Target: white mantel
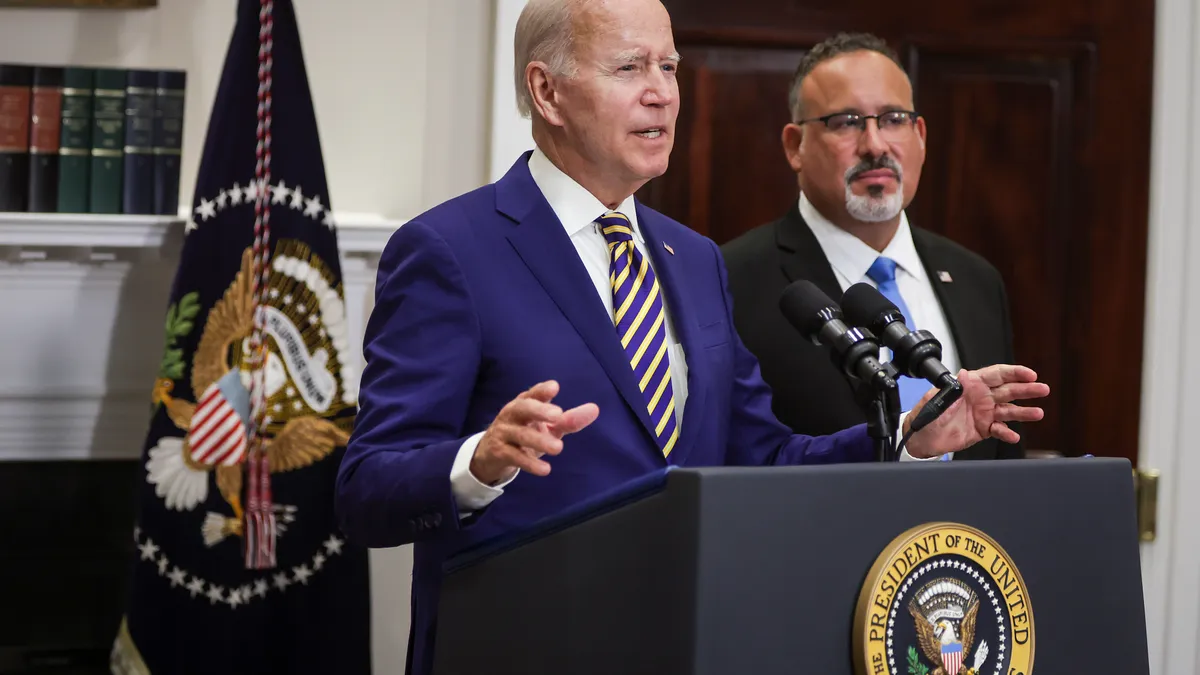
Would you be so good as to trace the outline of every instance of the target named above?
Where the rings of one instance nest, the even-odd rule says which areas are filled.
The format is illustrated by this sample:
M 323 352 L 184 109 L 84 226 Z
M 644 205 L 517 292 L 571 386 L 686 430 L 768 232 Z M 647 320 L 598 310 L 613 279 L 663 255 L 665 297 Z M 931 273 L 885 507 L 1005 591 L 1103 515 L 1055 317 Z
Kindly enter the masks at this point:
M 95 459 L 138 458 L 146 432 L 150 407 L 149 395 L 162 354 L 165 310 L 184 234 L 183 219 L 158 216 L 0 213 L 0 461 L 27 459 Z M 337 217 L 344 287 L 352 344 L 359 344 L 371 297 L 379 253 L 401 222 L 361 214 L 342 214 Z

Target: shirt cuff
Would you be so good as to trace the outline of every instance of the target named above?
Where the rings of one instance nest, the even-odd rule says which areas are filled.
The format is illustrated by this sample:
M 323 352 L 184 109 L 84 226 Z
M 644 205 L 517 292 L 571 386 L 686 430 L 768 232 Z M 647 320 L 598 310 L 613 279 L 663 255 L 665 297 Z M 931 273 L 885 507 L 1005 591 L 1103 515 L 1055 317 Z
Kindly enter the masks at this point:
M 939 458 L 938 456 L 926 458 L 916 458 L 908 453 L 907 446 L 900 452 L 899 461 L 904 462 L 912 461 L 917 462 L 937 461 Z M 898 429 L 903 430 L 905 421 L 910 411 L 906 411 L 900 414 Z M 903 433 L 898 433 L 896 442 L 899 443 L 903 436 Z
M 474 512 L 483 509 L 503 493 L 503 489 L 515 478 L 517 474 L 495 486 L 488 486 L 479 481 L 470 471 L 471 460 L 484 432 L 480 432 L 468 438 L 460 448 L 451 469 L 450 476 L 451 487 L 461 519 L 470 515 Z

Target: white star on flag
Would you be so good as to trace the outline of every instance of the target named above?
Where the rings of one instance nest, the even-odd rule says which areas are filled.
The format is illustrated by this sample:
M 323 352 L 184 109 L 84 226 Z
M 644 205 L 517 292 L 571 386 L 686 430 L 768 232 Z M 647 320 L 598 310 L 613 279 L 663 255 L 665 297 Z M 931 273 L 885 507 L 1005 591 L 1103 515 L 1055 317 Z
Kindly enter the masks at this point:
M 308 580 L 313 575 L 306 565 L 302 565 L 293 569 L 296 581 L 306 585 Z
M 212 585 L 207 594 L 211 604 L 215 604 L 218 602 L 223 602 L 224 594 L 224 590 L 221 586 Z
M 335 226 L 335 223 L 333 213 L 330 211 L 326 211 L 326 213 L 322 223 L 323 224 L 332 230 Z
M 309 199 L 305 199 L 305 204 L 304 215 L 314 219 L 318 217 L 324 209 L 321 203 L 319 195 Z
M 187 585 L 187 589 L 192 597 L 195 598 L 198 594 L 203 593 L 205 582 L 198 578 L 193 577 L 192 581 Z
M 159 547 L 154 544 L 151 539 L 148 538 L 145 543 L 141 544 L 138 548 L 140 549 L 142 560 L 153 560 L 159 549 Z
M 291 196 L 290 207 L 293 209 L 298 210 L 302 208 L 304 197 L 300 186 L 298 184 L 291 192 Z
M 172 570 L 168 575 L 172 587 L 183 585 L 186 575 L 183 570 L 176 566 Z
M 331 536 L 330 539 L 323 543 L 328 553 L 333 554 L 341 554 L 341 548 L 344 542 L 335 536 Z
M 290 583 L 291 583 L 286 574 L 287 573 L 279 573 L 274 576 L 274 583 L 276 587 L 280 590 L 285 590 Z
M 218 194 L 216 201 L 216 203 L 219 209 L 223 209 L 225 208 L 228 197 L 226 190 L 221 190 Z
M 290 191 L 286 186 L 286 184 L 281 180 L 277 185 L 271 188 L 273 196 L 271 202 L 273 204 L 281 204 L 288 198 Z
M 202 198 L 200 205 L 196 207 L 195 214 L 199 216 L 206 221 L 216 215 L 215 205 L 213 201 Z
M 251 204 L 257 201 L 259 189 L 257 181 L 251 181 L 245 189 L 244 194 L 244 198 L 247 204 Z
M 239 184 L 235 182 L 232 189 L 229 190 L 230 199 L 231 205 L 239 205 L 242 203 L 243 193 L 242 189 Z

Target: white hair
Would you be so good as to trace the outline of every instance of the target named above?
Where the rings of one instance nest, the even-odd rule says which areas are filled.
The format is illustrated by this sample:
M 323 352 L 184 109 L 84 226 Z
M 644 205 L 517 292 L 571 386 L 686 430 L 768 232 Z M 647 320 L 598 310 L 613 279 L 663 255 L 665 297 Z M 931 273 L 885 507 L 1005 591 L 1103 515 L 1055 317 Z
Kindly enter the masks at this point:
M 856 220 L 863 222 L 882 222 L 890 220 L 898 215 L 902 209 L 904 196 L 901 187 L 891 194 L 874 197 L 869 194 L 863 195 L 854 194 L 850 186 L 847 186 L 845 192 L 846 207 L 849 214 Z
M 567 77 L 575 76 L 577 66 L 573 57 L 572 13 L 579 0 L 529 0 L 518 19 L 514 40 L 514 82 L 518 109 L 523 116 L 530 117 L 533 106 L 533 97 L 527 87 L 525 73 L 529 63 L 539 61 L 546 63 L 551 74 Z
M 865 160 L 845 171 L 845 199 L 847 211 L 851 217 L 861 222 L 884 222 L 896 217 L 903 208 L 903 171 L 901 166 L 888 156 L 884 155 L 874 162 Z M 852 181 L 857 174 L 878 166 L 889 168 L 895 172 L 898 184 L 895 192 L 888 194 L 872 195 L 870 189 L 866 195 L 856 195 L 852 189 Z

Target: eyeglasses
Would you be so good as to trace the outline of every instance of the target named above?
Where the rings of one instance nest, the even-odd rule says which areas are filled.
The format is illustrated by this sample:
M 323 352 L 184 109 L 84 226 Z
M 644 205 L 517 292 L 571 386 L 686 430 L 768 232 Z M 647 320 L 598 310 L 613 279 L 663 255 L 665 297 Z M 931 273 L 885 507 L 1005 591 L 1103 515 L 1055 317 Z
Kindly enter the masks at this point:
M 875 119 L 880 134 L 886 137 L 893 138 L 899 137 L 910 131 L 919 115 L 916 111 L 894 110 L 875 115 L 864 115 L 853 113 L 837 113 L 815 118 L 800 120 L 797 124 L 816 122 L 822 122 L 828 130 L 839 135 L 855 135 L 866 130 L 868 120 Z

